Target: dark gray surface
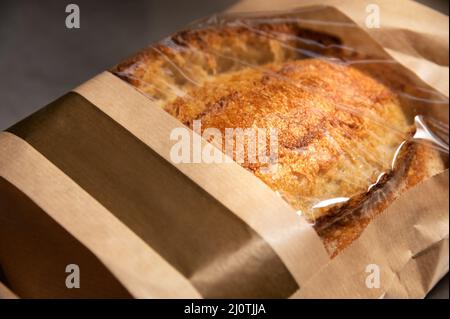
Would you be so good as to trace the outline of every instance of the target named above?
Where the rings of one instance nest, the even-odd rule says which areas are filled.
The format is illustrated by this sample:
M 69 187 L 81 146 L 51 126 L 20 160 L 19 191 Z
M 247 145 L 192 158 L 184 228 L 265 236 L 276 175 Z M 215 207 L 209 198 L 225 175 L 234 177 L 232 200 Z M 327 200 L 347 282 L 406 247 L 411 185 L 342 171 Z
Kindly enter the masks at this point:
M 148 44 L 164 37 L 192 21 L 220 11 L 235 2 L 234 0 L 209 0 L 177 1 L 173 0 L 153 1 L 134 0 L 130 1 L 118 0 L 35 1 L 0 0 L 0 94 L 2 101 L 0 108 L 0 130 L 4 129 L 93 76 L 106 69 Z M 79 5 L 81 13 L 81 29 L 66 29 L 65 24 L 65 6 L 72 2 Z
M 0 5 L 0 93 L 1 100 L 0 111 L 0 130 L 3 130 L 83 82 L 145 46 L 175 31 L 191 21 L 222 10 L 236 1 L 234 0 L 179 0 L 145 1 L 141 0 L 125 1 L 114 0 L 34 1 L 7 1 L 1 0 Z M 79 5 L 81 10 L 81 28 L 69 30 L 65 26 L 65 6 L 71 2 Z M 449 298 L 448 274 L 430 294 L 430 298 Z M 448 14 L 448 1 L 428 0 L 419 0 L 423 3 Z

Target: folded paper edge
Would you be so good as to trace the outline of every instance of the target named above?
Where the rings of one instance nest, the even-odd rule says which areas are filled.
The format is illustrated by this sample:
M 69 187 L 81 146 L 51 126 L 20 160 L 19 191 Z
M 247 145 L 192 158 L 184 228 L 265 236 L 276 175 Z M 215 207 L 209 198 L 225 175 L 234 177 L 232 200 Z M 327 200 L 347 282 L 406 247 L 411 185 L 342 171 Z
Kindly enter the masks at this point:
M 302 289 L 291 298 L 329 298 L 335 296 L 343 298 L 423 298 L 432 288 L 448 271 L 448 249 L 442 249 L 442 245 L 448 244 L 448 194 L 441 188 L 448 188 L 448 170 L 431 177 L 405 192 L 384 212 L 375 217 L 373 221 L 369 224 L 363 234 L 306 283 Z M 430 188 L 437 187 L 434 199 L 441 199 L 441 201 L 425 198 L 421 199 L 434 206 L 432 219 L 427 219 L 427 226 L 424 231 L 436 229 L 437 224 L 444 225 L 444 229 L 440 229 L 440 234 L 434 234 L 437 238 L 428 240 L 426 243 L 420 242 L 420 248 L 414 252 L 414 247 L 420 239 L 416 239 L 411 234 L 414 230 L 417 220 L 420 216 L 417 210 L 414 215 L 402 211 L 402 217 L 400 222 L 392 216 L 397 213 L 393 204 L 399 205 L 413 194 L 422 193 L 430 194 Z M 367 288 L 365 281 L 368 275 L 366 266 L 374 264 L 378 265 L 381 270 L 381 285 L 372 289 Z M 417 261 L 427 261 L 425 252 L 439 253 L 430 264 L 422 263 Z M 392 223 L 400 223 L 402 227 L 391 226 L 396 232 L 386 229 L 388 219 Z M 375 238 L 385 242 L 385 246 L 389 245 L 389 249 L 385 247 L 380 247 Z

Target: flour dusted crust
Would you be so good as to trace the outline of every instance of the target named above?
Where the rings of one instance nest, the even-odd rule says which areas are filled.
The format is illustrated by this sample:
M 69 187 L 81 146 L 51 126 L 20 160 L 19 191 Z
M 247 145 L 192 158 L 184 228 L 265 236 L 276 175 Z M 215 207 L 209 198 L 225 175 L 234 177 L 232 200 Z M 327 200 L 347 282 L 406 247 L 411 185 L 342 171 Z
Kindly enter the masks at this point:
M 242 23 L 234 25 L 207 27 L 180 32 L 159 44 L 145 50 L 117 66 L 113 72 L 138 88 L 168 112 L 188 126 L 195 120 L 201 120 L 202 129 L 213 127 L 224 132 L 225 128 L 275 128 L 278 132 L 278 159 L 268 164 L 257 164 L 246 161 L 242 165 L 274 190 L 315 225 L 330 255 L 334 256 L 356 239 L 374 216 L 382 211 L 406 189 L 443 170 L 444 164 L 438 152 L 427 146 L 407 142 L 415 131 L 411 119 L 395 92 L 371 75 L 383 74 L 382 65 L 372 74 L 370 68 L 348 63 L 357 53 L 342 46 L 339 39 L 331 35 L 304 29 L 293 23 L 247 25 Z M 325 205 L 329 199 L 349 198 L 346 202 L 332 205 Z

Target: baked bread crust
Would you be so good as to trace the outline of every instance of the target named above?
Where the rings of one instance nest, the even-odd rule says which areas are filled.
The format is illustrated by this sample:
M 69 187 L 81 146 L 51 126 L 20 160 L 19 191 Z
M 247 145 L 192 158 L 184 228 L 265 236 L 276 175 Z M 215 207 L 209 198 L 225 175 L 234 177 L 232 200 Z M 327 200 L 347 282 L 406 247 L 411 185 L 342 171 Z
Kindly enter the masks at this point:
M 359 236 L 370 221 L 406 189 L 443 170 L 445 166 L 438 151 L 424 145 L 411 142 L 414 126 L 406 108 L 391 87 L 370 75 L 383 74 L 382 65 L 372 74 L 370 67 L 354 66 L 346 62 L 357 56 L 356 52 L 344 47 L 339 39 L 331 35 L 303 29 L 293 23 L 220 26 L 183 31 L 157 45 L 145 50 L 115 67 L 114 73 L 138 88 L 171 114 L 190 127 L 194 120 L 201 120 L 202 129 L 217 128 L 223 132 L 227 128 L 276 128 L 278 132 L 278 160 L 267 165 L 245 162 L 240 165 L 253 173 L 313 222 L 331 256 L 335 256 Z M 348 198 L 343 204 L 323 205 L 328 199 Z

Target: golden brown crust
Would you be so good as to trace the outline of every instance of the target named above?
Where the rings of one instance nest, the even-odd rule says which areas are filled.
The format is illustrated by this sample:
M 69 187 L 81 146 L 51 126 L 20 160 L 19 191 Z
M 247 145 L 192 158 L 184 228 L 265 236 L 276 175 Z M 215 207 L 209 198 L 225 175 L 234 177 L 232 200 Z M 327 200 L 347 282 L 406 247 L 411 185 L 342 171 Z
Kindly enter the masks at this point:
M 278 132 L 279 149 L 277 162 L 266 165 L 244 161 L 243 166 L 280 194 L 311 221 L 316 221 L 316 228 L 332 257 L 356 239 L 374 216 L 381 212 L 403 191 L 445 168 L 438 153 L 426 146 L 407 142 L 397 155 L 397 149 L 412 133 L 412 120 L 402 100 L 395 92 L 409 90 L 391 65 L 357 65 L 353 67 L 341 62 L 356 55 L 340 46 L 341 41 L 333 36 L 300 28 L 294 23 L 219 26 L 181 32 L 159 44 L 142 52 L 117 66 L 113 72 L 136 86 L 171 114 L 187 125 L 192 125 L 192 120 L 201 120 L 202 129 L 213 127 L 224 132 L 225 128 L 276 128 Z M 325 199 L 336 198 L 350 198 L 346 203 L 317 208 Z M 396 155 L 397 160 L 394 171 L 391 163 Z M 340 57 L 338 61 L 323 57 Z
M 250 68 L 217 76 L 199 88 L 190 90 L 187 96 L 180 97 L 165 105 L 165 109 L 187 125 L 191 125 L 193 120 L 201 120 L 202 128 L 217 128 L 224 134 L 226 128 L 274 128 L 278 130 L 278 160 L 269 165 L 250 163 L 246 160 L 242 166 L 250 170 L 273 189 L 282 194 L 289 203 L 304 214 L 311 221 L 328 212 L 327 208 L 313 209 L 314 205 L 331 198 L 355 196 L 366 192 L 369 186 L 376 181 L 379 175 L 389 169 L 396 149 L 407 136 L 408 125 L 395 96 L 386 88 L 355 69 L 315 59 L 307 59 L 277 64 L 265 65 L 265 70 Z M 397 130 L 387 130 L 384 125 L 388 120 Z

